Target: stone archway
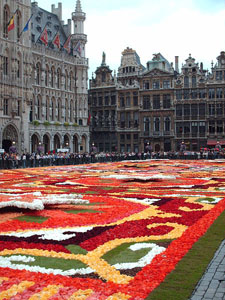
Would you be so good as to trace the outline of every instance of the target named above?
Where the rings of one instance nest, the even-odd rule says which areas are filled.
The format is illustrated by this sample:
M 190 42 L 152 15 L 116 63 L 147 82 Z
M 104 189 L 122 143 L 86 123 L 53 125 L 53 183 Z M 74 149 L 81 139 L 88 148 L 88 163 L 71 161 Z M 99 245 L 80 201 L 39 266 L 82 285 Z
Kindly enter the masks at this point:
M 31 147 L 32 153 L 34 153 L 38 151 L 39 143 L 40 140 L 39 139 L 37 135 L 35 134 L 33 134 L 31 138 Z
M 18 147 L 18 134 L 16 129 L 13 125 L 9 124 L 3 131 L 2 142 L 2 149 L 3 149 L 7 152 L 9 152 L 9 148 L 11 147 L 13 142 L 14 142 L 16 147 Z
M 43 141 L 44 153 L 48 153 L 50 150 L 50 139 L 48 135 L 46 133 L 43 137 Z
M 73 151 L 74 153 L 78 153 L 79 149 L 78 151 L 78 138 L 75 134 L 73 137 Z
M 57 151 L 55 150 L 60 149 L 60 139 L 57 133 L 54 137 L 54 150 Z
M 86 144 L 86 139 L 87 141 L 86 136 L 83 135 L 82 137 L 81 144 L 81 152 L 85 153 L 86 151 L 87 153 Z

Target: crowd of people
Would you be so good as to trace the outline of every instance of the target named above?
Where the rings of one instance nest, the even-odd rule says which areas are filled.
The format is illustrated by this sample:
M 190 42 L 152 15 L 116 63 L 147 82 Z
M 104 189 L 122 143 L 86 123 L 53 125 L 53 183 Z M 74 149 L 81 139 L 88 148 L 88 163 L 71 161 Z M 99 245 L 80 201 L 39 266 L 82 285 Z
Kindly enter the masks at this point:
M 199 151 L 186 151 L 185 147 L 181 145 L 180 150 L 176 151 L 163 152 L 165 151 L 156 152 L 151 149 L 148 145 L 145 152 L 140 153 L 128 152 L 130 153 L 104 152 L 77 153 L 63 152 L 50 152 L 46 154 L 42 153 L 21 153 L 23 154 L 15 153 L 4 153 L 0 154 L 0 169 L 30 168 L 37 167 L 51 166 L 64 165 L 73 165 L 93 163 L 100 162 L 112 162 L 130 160 L 162 159 L 225 159 L 225 153 L 224 149 L 220 148 L 209 149 L 207 148 L 203 148 Z

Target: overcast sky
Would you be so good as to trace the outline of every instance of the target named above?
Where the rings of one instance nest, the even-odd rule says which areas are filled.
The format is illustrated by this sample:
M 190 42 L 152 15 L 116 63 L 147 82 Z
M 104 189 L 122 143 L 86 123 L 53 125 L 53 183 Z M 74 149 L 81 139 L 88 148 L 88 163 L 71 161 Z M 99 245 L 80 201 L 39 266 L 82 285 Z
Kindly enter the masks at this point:
M 106 62 L 112 70 L 117 70 L 120 64 L 121 56 L 121 52 L 127 47 L 133 48 L 141 58 L 141 62 L 145 67 L 147 62 L 152 59 L 152 54 L 160 52 L 169 62 L 174 62 L 174 56 L 180 56 L 180 66 L 190 54 L 195 58 L 197 62 L 203 62 L 206 69 L 210 69 L 212 59 L 215 63 L 217 57 L 221 51 L 225 51 L 225 0 L 114 0 L 81 0 L 82 8 L 85 13 L 87 18 L 85 22 L 85 32 L 88 36 L 87 51 L 87 56 L 89 59 L 90 75 L 101 63 L 103 50 L 106 54 Z M 71 17 L 71 12 L 75 10 L 76 0 L 66 0 L 62 1 L 63 11 L 63 19 L 66 20 Z M 39 6 L 47 10 L 51 11 L 51 4 L 57 5 L 59 1 L 55 1 L 37 0 Z

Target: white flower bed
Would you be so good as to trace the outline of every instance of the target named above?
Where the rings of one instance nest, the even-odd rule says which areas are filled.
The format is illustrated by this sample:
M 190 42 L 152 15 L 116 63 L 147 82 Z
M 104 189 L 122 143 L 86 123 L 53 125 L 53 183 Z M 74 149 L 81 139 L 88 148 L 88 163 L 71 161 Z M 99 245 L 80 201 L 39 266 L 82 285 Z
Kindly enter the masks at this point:
M 44 205 L 65 204 L 89 204 L 89 200 L 82 200 L 82 195 L 72 194 L 62 194 L 60 195 L 56 194 L 48 195 L 44 195 L 43 196 L 41 192 L 33 192 L 35 193 L 15 194 L 0 193 L 0 198 L 2 194 L 2 196 L 6 196 L 10 200 L 0 202 L 0 208 L 7 207 L 11 206 L 19 208 L 35 210 L 42 210 L 44 209 Z M 33 196 L 33 201 L 31 202 L 26 201 L 26 196 Z M 22 200 L 25 199 L 24 201 Z

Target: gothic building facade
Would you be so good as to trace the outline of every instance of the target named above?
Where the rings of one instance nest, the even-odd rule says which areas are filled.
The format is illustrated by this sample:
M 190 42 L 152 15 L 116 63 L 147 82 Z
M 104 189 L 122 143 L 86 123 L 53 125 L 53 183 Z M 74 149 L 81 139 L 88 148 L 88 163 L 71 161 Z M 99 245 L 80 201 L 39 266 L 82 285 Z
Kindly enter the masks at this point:
M 146 68 L 141 64 L 140 59 L 135 50 L 128 48 L 122 52 L 121 66 L 118 69 L 118 74 L 113 77 L 113 92 L 116 96 L 116 104 L 114 105 L 115 115 L 115 124 L 114 131 L 116 138 L 115 142 L 117 151 L 126 152 L 140 152 L 145 151 L 147 145 L 150 143 L 154 151 L 162 151 L 179 150 L 182 142 L 184 142 L 187 150 L 198 151 L 202 148 L 208 147 L 213 148 L 218 142 L 225 148 L 225 52 L 222 51 L 217 58 L 217 63 L 212 65 L 211 72 L 204 70 L 202 63 L 198 64 L 190 54 L 179 71 L 179 58 L 175 56 L 175 67 L 170 63 L 159 53 L 154 55 L 152 60 L 147 63 Z M 109 148 L 99 147 L 99 141 L 103 146 L 101 138 L 96 139 L 96 135 L 104 126 L 104 119 L 99 123 L 97 118 L 90 128 L 91 132 L 91 142 L 95 143 L 97 148 L 104 151 L 114 151 L 113 148 Z M 97 68 L 96 77 L 90 80 L 89 99 L 89 109 L 93 119 L 94 112 L 96 108 L 93 99 L 93 95 L 96 91 L 96 87 L 93 83 L 102 76 L 101 72 L 101 68 Z M 98 91 L 103 88 L 102 82 L 98 81 Z M 101 107 L 100 105 L 98 110 L 104 110 L 105 104 L 103 100 Z
M 13 142 L 19 152 L 27 151 L 32 152 L 41 147 L 44 152 L 61 148 L 66 148 L 76 152 L 89 150 L 88 102 L 87 89 L 87 80 L 88 60 L 85 53 L 85 47 L 88 38 L 84 33 L 85 14 L 82 10 L 80 0 L 77 0 L 75 10 L 72 14 L 72 18 L 65 25 L 62 19 L 62 4 L 52 5 L 50 12 L 39 7 L 37 2 L 30 3 L 30 0 L 13 1 L 2 0 L 0 4 L 0 132 L 0 148 L 8 151 Z M 46 32 L 44 43 L 40 39 Z M 9 28 L 10 20 L 14 28 Z M 58 37 L 58 43 L 54 42 Z

